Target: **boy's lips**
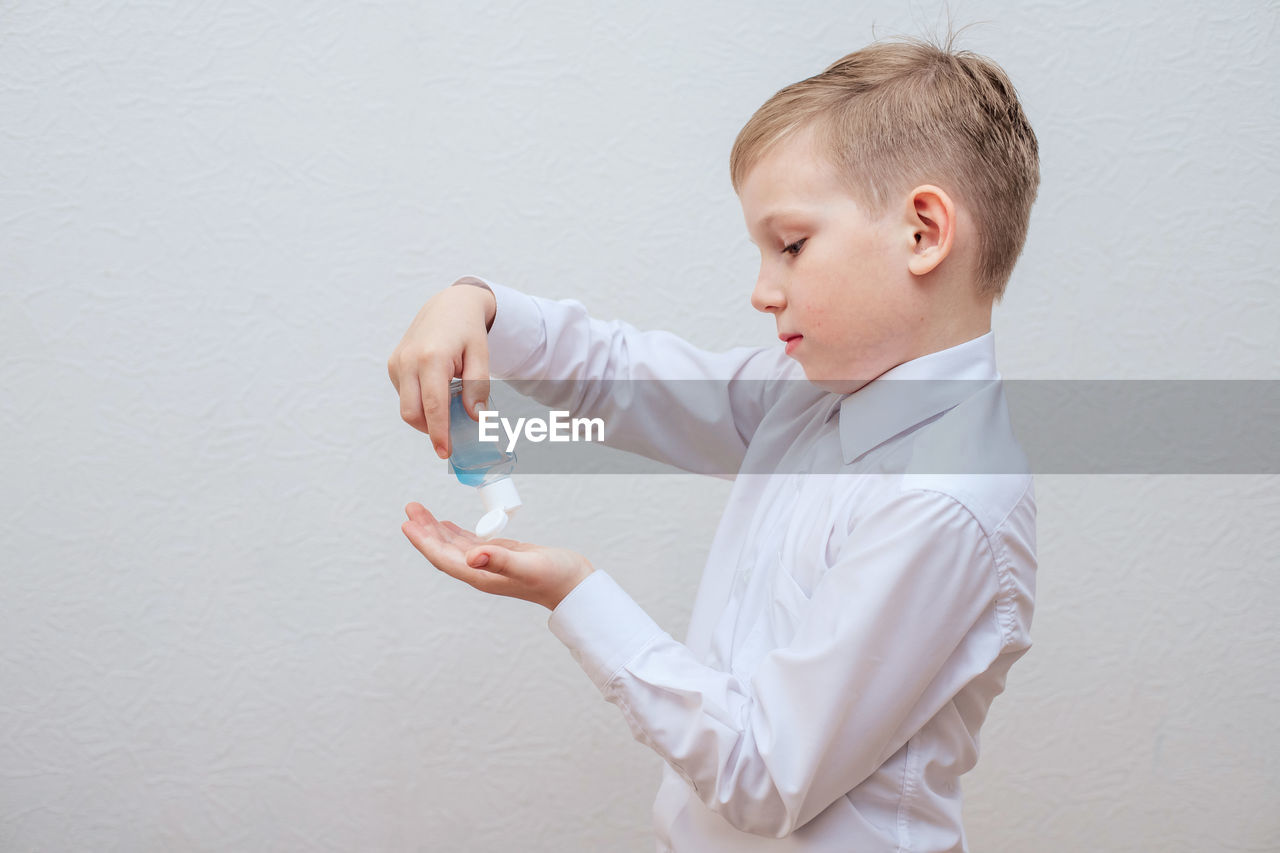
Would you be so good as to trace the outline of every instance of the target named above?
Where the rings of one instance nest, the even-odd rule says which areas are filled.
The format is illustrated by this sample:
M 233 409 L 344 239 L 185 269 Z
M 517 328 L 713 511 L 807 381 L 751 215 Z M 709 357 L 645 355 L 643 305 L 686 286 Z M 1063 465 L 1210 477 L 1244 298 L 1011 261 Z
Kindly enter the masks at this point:
M 781 333 L 777 336 L 785 343 L 785 353 L 790 355 L 795 348 L 800 342 L 803 336 L 798 334 Z

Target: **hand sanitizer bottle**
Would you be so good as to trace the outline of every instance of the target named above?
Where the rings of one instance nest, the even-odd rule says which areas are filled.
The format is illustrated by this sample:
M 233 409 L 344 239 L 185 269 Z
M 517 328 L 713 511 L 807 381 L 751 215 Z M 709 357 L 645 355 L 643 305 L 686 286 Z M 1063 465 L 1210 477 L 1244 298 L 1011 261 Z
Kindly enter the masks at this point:
M 449 460 L 450 470 L 462 484 L 478 488 L 486 511 L 475 527 L 476 536 L 487 539 L 495 536 L 505 528 L 510 514 L 523 506 L 511 476 L 516 460 L 515 453 L 504 450 L 499 442 L 484 442 L 479 440 L 479 424 L 467 413 L 462 397 L 462 380 L 453 378 L 450 385 L 450 431 L 451 453 Z

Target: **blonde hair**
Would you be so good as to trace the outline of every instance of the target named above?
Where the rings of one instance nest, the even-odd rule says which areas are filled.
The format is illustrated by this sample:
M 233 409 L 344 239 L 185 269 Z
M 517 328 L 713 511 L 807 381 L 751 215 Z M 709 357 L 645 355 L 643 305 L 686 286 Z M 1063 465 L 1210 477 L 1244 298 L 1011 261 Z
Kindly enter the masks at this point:
M 731 181 L 737 193 L 748 172 L 770 148 L 802 129 L 813 128 L 817 147 L 839 171 L 851 195 L 877 218 L 901 195 L 923 183 L 932 183 L 955 195 L 971 211 L 977 226 L 977 285 L 979 293 L 999 301 L 1025 242 L 1031 210 L 1039 185 L 1038 142 L 1006 74 L 994 61 L 969 51 L 953 52 L 954 34 L 941 46 L 915 37 L 876 43 L 843 57 L 819 74 L 782 89 L 760 107 L 738 134 L 730 158 Z

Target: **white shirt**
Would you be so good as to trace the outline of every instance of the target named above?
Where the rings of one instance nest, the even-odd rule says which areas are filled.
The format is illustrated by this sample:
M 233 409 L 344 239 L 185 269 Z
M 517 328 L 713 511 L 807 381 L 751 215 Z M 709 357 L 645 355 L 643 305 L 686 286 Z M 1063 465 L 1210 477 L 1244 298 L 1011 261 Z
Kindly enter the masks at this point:
M 490 335 L 491 372 L 497 377 L 536 379 L 734 379 L 700 386 L 695 399 L 673 389 L 660 406 L 637 404 L 634 394 L 587 395 L 565 382 L 558 398 L 539 401 L 606 420 L 608 442 L 693 471 L 754 471 L 737 476 L 707 561 L 684 644 L 665 633 L 605 571 L 597 568 L 549 616 L 549 626 L 642 742 L 667 762 L 652 813 L 660 852 L 697 853 L 768 851 L 965 851 L 959 778 L 976 764 L 980 727 L 1011 666 L 1029 647 L 1036 561 L 1033 483 L 1011 431 L 990 334 L 895 367 L 851 396 L 828 393 L 804 380 L 802 369 L 774 346 L 709 354 L 670 334 L 592 319 L 578 302 L 541 300 L 487 281 L 499 305 Z M 893 379 L 967 380 L 892 384 Z M 709 386 L 724 390 L 718 399 L 706 399 Z

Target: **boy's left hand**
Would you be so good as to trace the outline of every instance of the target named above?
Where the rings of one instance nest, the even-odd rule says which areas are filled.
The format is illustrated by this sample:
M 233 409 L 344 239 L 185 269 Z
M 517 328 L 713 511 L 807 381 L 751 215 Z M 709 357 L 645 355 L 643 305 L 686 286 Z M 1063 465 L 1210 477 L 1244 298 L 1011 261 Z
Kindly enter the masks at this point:
M 483 592 L 527 600 L 554 610 L 564 597 L 594 570 L 584 556 L 568 549 L 544 547 L 508 539 L 484 540 L 448 521 L 439 521 L 420 504 L 415 502 L 406 507 L 407 520 L 402 526 L 402 530 L 411 543 L 437 568 Z

